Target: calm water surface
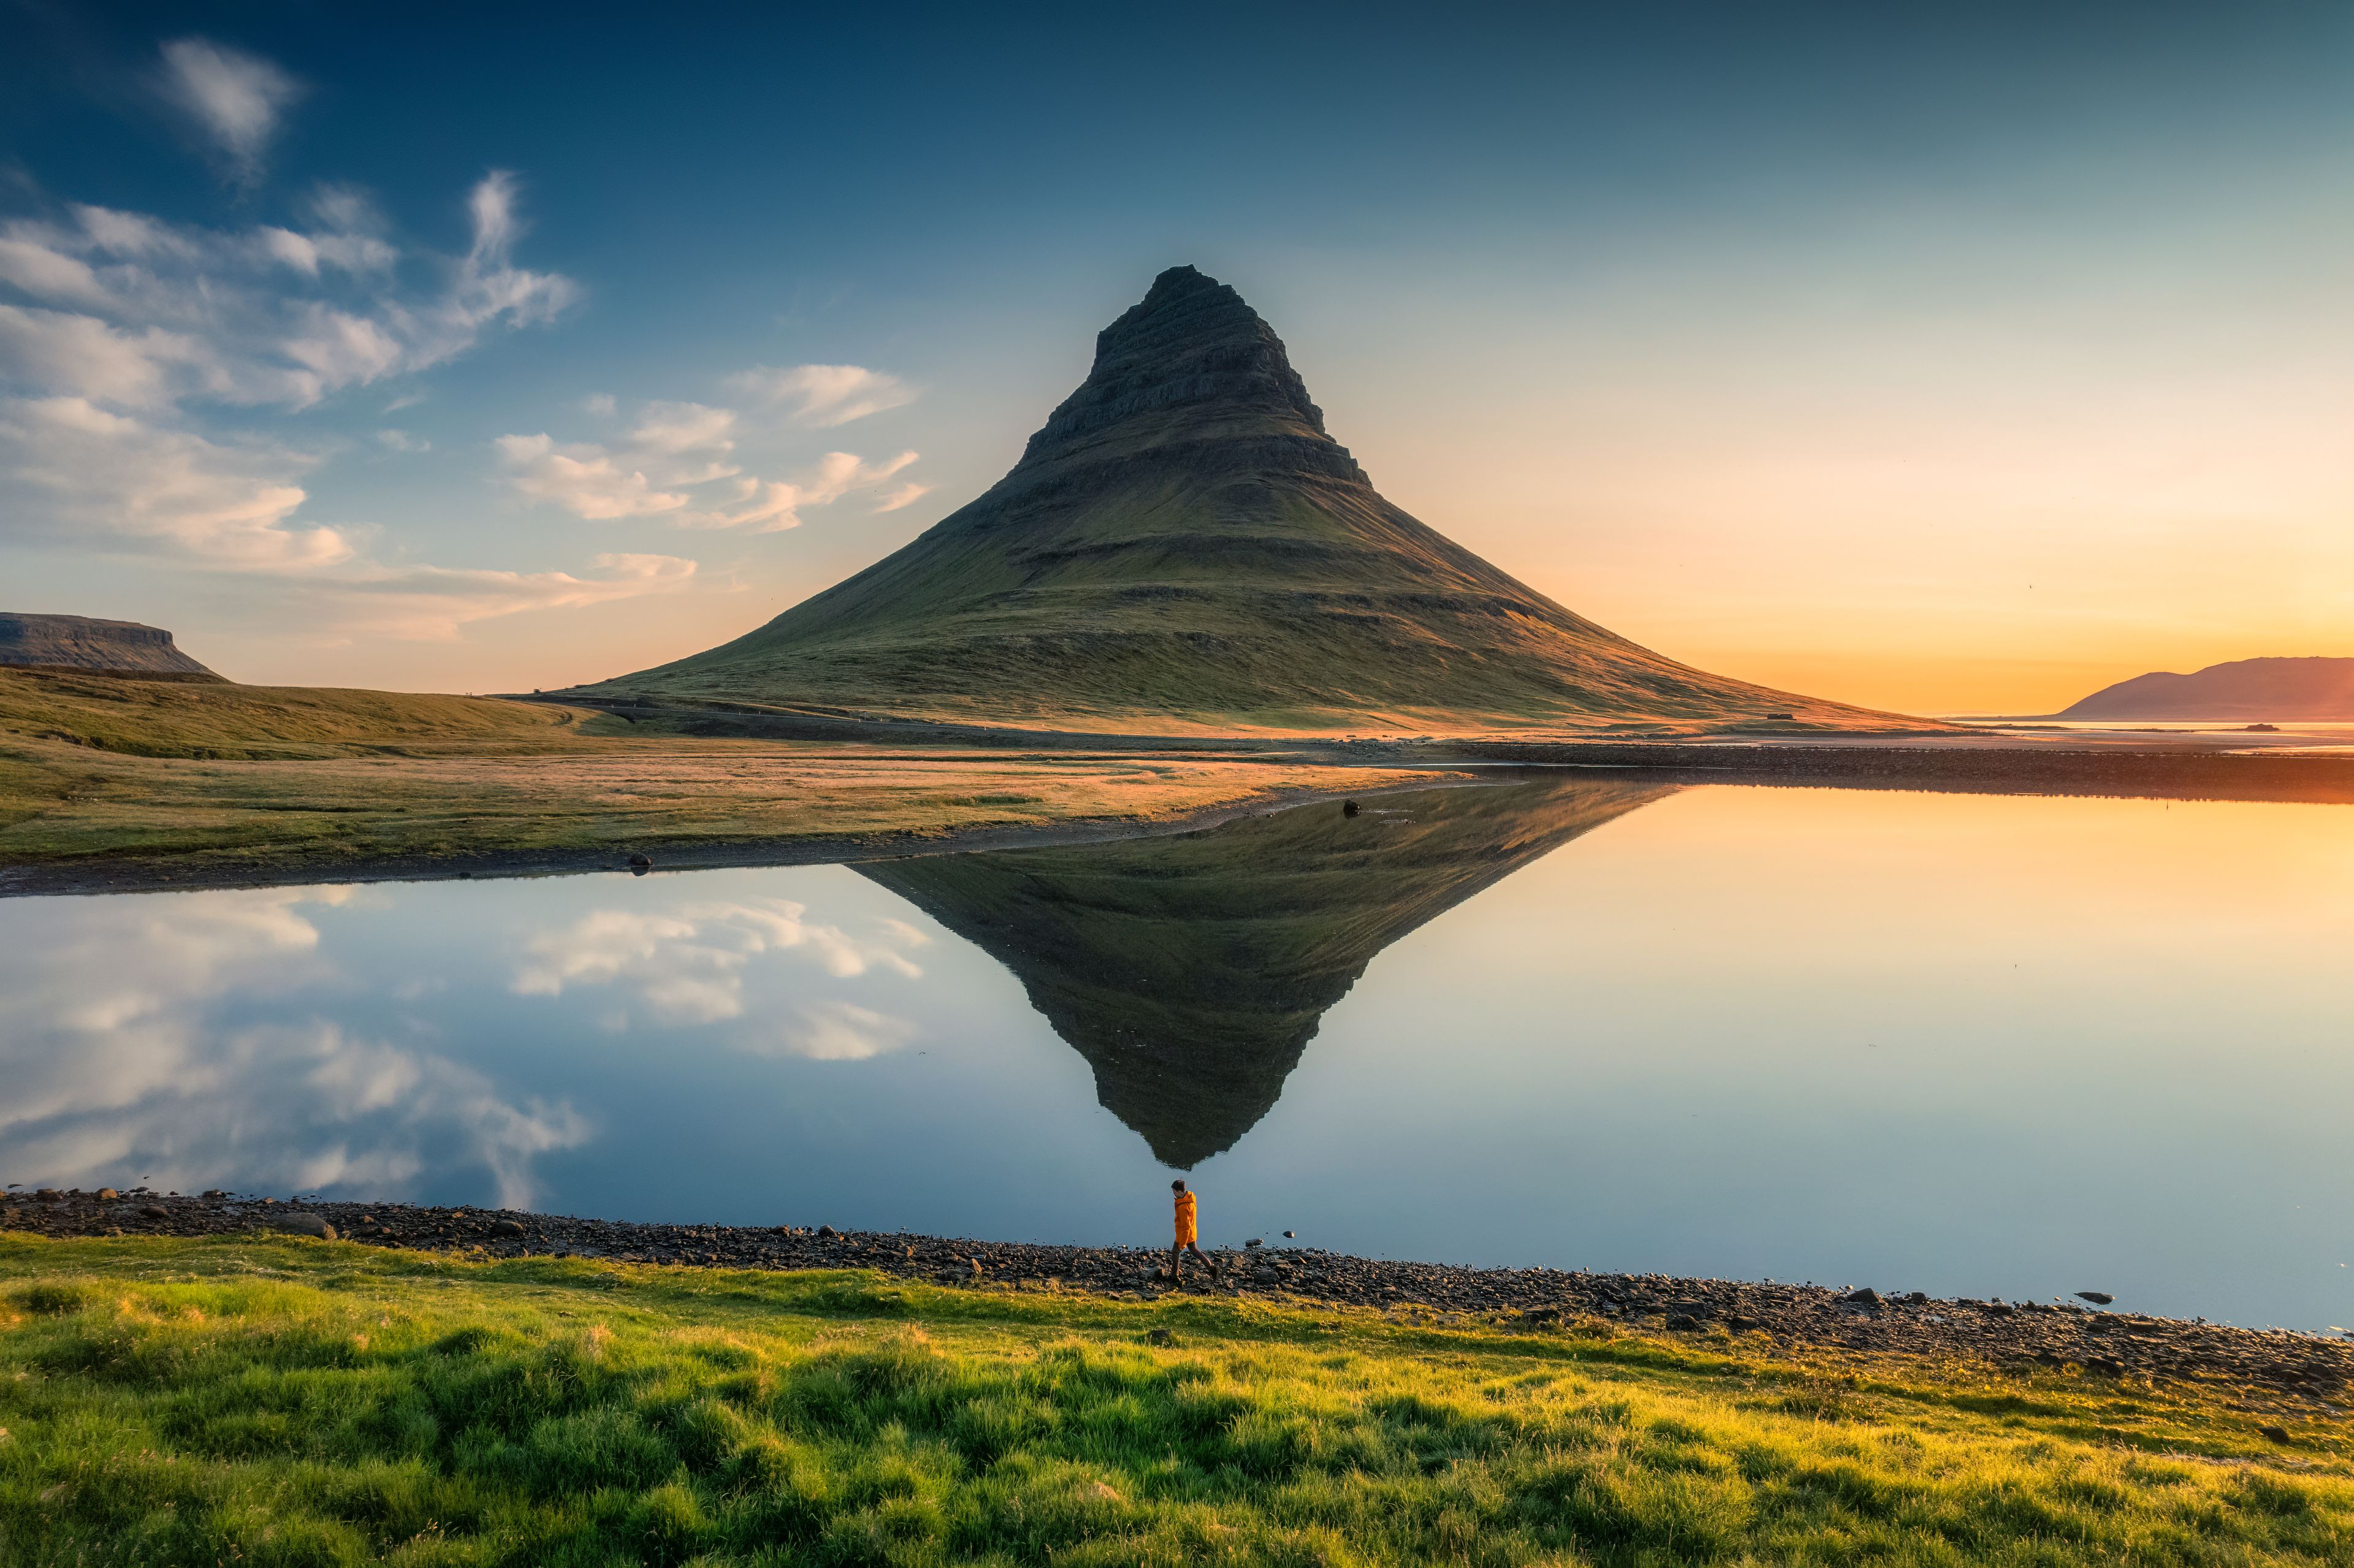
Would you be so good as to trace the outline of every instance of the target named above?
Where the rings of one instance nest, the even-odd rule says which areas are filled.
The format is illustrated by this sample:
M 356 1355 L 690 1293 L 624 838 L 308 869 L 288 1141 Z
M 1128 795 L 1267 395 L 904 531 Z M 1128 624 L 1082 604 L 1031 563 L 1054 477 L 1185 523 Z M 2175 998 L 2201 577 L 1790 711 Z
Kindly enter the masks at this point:
M 1388 796 L 1352 820 L 1324 805 L 1172 839 L 825 868 L 0 901 L 0 1179 L 34 1184 L 244 1190 L 517 1205 L 610 1217 L 849 1226 L 1023 1239 L 1153 1242 L 1164 1234 L 1168 1168 L 1193 1172 L 1210 1244 L 1296 1230 L 1303 1243 L 1381 1255 L 1790 1279 L 2028 1299 L 2097 1287 L 2130 1308 L 2317 1330 L 2354 1324 L 2353 808 L 1645 786 L 1585 781 Z

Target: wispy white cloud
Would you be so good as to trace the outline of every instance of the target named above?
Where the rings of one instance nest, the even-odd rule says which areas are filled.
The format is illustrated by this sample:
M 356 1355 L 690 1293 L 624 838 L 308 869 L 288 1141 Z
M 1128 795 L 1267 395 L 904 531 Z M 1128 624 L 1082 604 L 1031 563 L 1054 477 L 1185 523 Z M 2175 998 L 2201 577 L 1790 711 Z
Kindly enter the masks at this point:
M 306 520 L 304 477 L 320 458 L 270 437 L 203 433 L 192 411 L 204 404 L 308 408 L 337 391 L 425 368 L 460 355 L 493 328 L 548 321 L 578 294 L 568 279 L 516 266 L 512 250 L 522 229 L 513 176 L 493 172 L 469 195 L 473 239 L 464 256 L 403 258 L 368 198 L 346 187 L 323 186 L 309 199 L 310 228 L 218 231 L 85 205 L 58 217 L 0 223 L 0 283 L 25 302 L 0 302 L 0 539 L 178 560 L 219 574 L 264 574 L 281 618 L 341 633 L 441 639 L 480 619 L 673 590 L 694 576 L 695 563 L 674 556 L 599 556 L 587 573 L 445 568 L 372 560 L 363 546 L 371 529 Z M 186 54 L 224 123 L 267 142 L 257 107 L 239 108 L 198 52 Z M 396 281 L 405 260 L 440 276 L 434 290 L 408 292 Z M 430 444 L 397 429 L 376 436 L 387 450 L 422 453 Z M 554 452 L 541 452 L 554 485 L 561 476 Z
M 650 402 L 645 407 L 629 439 L 634 445 L 669 456 L 695 452 L 728 452 L 735 447 L 731 435 L 737 418 L 733 410 L 689 402 Z
M 902 922 L 883 922 L 879 938 L 860 939 L 834 926 L 808 920 L 805 906 L 787 899 L 758 899 L 737 903 L 685 905 L 666 912 L 605 909 L 593 911 L 563 928 L 530 938 L 511 987 L 518 995 L 555 997 L 577 987 L 614 987 L 627 991 L 636 1011 L 655 1022 L 672 1025 L 709 1024 L 745 1015 L 744 973 L 753 958 L 789 951 L 812 962 L 836 979 L 854 978 L 879 968 L 913 979 L 922 973 L 903 949 L 923 944 L 925 936 Z
M 689 401 L 652 401 L 642 404 L 624 436 L 613 442 L 559 442 L 549 432 L 504 434 L 494 441 L 504 482 L 520 493 L 591 521 L 662 515 L 683 526 L 778 531 L 800 525 L 802 507 L 830 504 L 854 492 L 875 491 L 919 458 L 913 450 L 873 462 L 848 452 L 830 452 L 788 480 L 746 473 L 736 457 L 745 421 L 736 409 Z M 926 493 L 928 486 L 903 482 L 883 496 L 874 511 L 896 510 Z M 611 417 L 619 408 L 608 395 L 588 400 L 591 411 Z M 729 482 L 723 492 L 703 488 Z
M 516 266 L 511 250 L 519 229 L 513 175 L 493 171 L 471 194 L 474 239 L 462 258 L 414 258 L 440 284 L 419 294 L 398 283 L 403 253 L 377 232 L 380 222 L 364 197 L 333 187 L 313 195 L 312 228 L 208 229 L 82 204 L 54 218 L 17 218 L 0 225 L 0 282 L 26 298 L 7 329 L 24 351 L 0 356 L 0 377 L 21 392 L 69 394 L 147 407 L 196 402 L 306 408 L 340 390 L 429 368 L 467 351 L 489 330 L 548 323 L 580 297 L 572 280 Z
M 190 117 L 238 184 L 249 185 L 259 181 L 267 150 L 281 130 L 284 111 L 305 92 L 302 84 L 276 64 L 258 56 L 194 36 L 164 44 L 162 90 L 165 99 Z
M 910 403 L 917 394 L 896 376 L 856 366 L 806 365 L 785 368 L 757 366 L 731 376 L 727 384 L 732 391 L 781 408 L 796 422 L 819 428 L 832 428 Z
M 934 486 L 914 482 L 908 482 L 893 488 L 878 500 L 871 511 L 879 514 L 898 510 L 911 503 L 932 490 Z
M 121 546 L 160 551 L 212 567 L 280 573 L 332 567 L 352 558 L 355 546 L 341 531 L 292 521 L 307 495 L 292 480 L 312 464 L 310 459 L 273 443 L 227 445 L 98 407 L 82 397 L 0 401 L 0 476 L 14 481 L 22 503 L 0 508 L 0 536 L 44 542 L 100 536 Z
M 345 573 L 303 580 L 291 594 L 291 609 L 336 630 L 344 639 L 373 635 L 408 641 L 448 641 L 471 623 L 525 612 L 581 608 L 678 590 L 688 587 L 699 568 L 695 560 L 668 555 L 607 553 L 591 557 L 588 575 L 559 571 L 525 572 L 482 568 L 365 566 Z
M 610 520 L 676 512 L 691 504 L 687 493 L 660 489 L 641 468 L 625 467 L 602 447 L 588 442 L 560 446 L 545 432 L 532 435 L 514 434 L 498 437 L 495 443 L 507 483 L 523 494 L 555 504 L 586 520 Z
M 918 1030 L 913 1022 L 847 1001 L 838 1000 L 805 1005 L 798 1010 L 799 1017 L 769 1040 L 742 1042 L 741 1048 L 760 1055 L 789 1054 L 819 1061 L 863 1061 L 900 1049 L 917 1036 Z
M 9 1029 L 0 1032 L 0 1075 L 12 1090 L 0 1106 L 0 1164 L 25 1180 L 91 1186 L 132 1173 L 186 1192 L 228 1181 L 387 1198 L 409 1189 L 421 1176 L 472 1167 L 490 1173 L 504 1204 L 530 1206 L 537 1156 L 588 1141 L 594 1128 L 568 1103 L 509 1097 L 475 1069 L 417 1045 L 368 1040 L 327 1019 L 298 1013 L 262 1026 L 222 1021 L 217 1001 L 240 993 L 292 997 L 334 972 L 320 953 L 322 912 L 351 901 L 351 888 L 193 893 L 170 901 L 83 900 L 46 916 L 41 943 L 0 942 L 0 992 L 9 999 Z

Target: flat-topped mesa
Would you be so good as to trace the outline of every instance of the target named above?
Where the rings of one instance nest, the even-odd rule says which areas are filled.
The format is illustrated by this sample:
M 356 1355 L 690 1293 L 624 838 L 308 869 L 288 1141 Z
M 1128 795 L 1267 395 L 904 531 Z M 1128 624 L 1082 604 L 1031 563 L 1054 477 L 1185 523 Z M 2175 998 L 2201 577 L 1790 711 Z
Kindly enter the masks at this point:
M 139 623 L 69 615 L 0 612 L 0 667 L 73 670 L 90 673 L 173 679 L 220 679 L 213 672 L 175 647 L 171 631 Z
M 1144 299 L 1099 334 L 1090 374 L 1031 439 L 1013 474 L 1101 457 L 1124 457 L 1147 449 L 1214 442 L 1299 442 L 1298 461 L 1310 469 L 1363 482 L 1363 473 L 1326 431 L 1322 417 L 1274 331 L 1235 291 L 1187 265 L 1161 272 Z

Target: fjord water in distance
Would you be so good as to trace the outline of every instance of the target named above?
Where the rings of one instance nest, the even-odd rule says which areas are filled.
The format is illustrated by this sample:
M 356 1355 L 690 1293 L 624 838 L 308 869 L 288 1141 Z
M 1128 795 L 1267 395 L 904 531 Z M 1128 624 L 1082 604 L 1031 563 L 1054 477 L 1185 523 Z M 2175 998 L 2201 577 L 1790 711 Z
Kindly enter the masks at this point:
M 515 1205 L 608 1217 L 894 1229 L 1019 1240 L 1164 1242 L 1170 1168 L 1190 1171 L 1211 1245 L 1296 1231 L 1300 1244 L 1400 1258 L 1802 1280 L 2026 1300 L 2099 1288 L 2130 1309 L 2317 1330 L 2354 1322 L 2346 953 L 2354 940 L 2354 812 L 2328 807 L 1622 784 L 1585 780 L 1377 797 L 1356 817 L 1323 804 L 1174 838 L 845 866 L 5 900 L 0 917 L 0 1180 Z

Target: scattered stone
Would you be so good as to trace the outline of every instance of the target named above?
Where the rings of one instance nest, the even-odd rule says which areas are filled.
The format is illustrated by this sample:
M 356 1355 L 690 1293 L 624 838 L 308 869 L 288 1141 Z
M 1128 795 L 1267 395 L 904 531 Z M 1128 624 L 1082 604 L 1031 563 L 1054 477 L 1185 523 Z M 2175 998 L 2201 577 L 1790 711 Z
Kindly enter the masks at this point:
M 1295 1233 L 1291 1230 L 1286 1230 L 1281 1233 L 1283 1237 L 1287 1239 L 1295 1239 Z
M 337 1234 L 332 1224 L 317 1214 L 301 1211 L 290 1211 L 266 1217 L 262 1223 L 263 1228 L 302 1234 L 330 1241 L 337 1239 Z
M 110 1187 L 101 1189 L 95 1196 L 101 1201 L 113 1201 L 119 1197 L 118 1191 Z
M 1850 1300 L 1855 1293 L 1795 1285 L 1570 1272 L 1545 1268 L 1489 1269 L 1360 1258 L 1288 1246 L 1235 1250 L 1223 1277 L 1186 1278 L 1177 1288 L 1199 1294 L 1278 1289 L 1313 1303 L 1388 1309 L 1401 1320 L 1434 1312 L 1522 1326 L 1591 1327 L 1597 1333 L 1651 1330 L 1762 1332 L 1787 1352 L 1814 1345 L 1935 1358 L 1964 1357 L 2021 1369 L 2077 1367 L 2102 1378 L 2218 1380 L 2269 1396 L 2319 1403 L 2354 1383 L 2354 1339 L 2238 1330 L 2224 1325 L 1967 1299 L 1933 1303 L 1921 1292 L 1882 1298 L 1879 1309 Z M 376 1245 L 460 1252 L 490 1245 L 495 1255 L 615 1258 L 631 1264 L 797 1269 L 855 1268 L 913 1280 L 979 1284 L 984 1276 L 1039 1290 L 1114 1290 L 1159 1298 L 1158 1250 L 949 1240 L 784 1226 L 684 1226 L 323 1201 L 292 1207 L 286 1199 L 146 1204 L 134 1194 L 128 1214 L 87 1194 L 44 1189 L 16 1210 L 9 1227 L 53 1236 L 104 1235 L 130 1218 L 139 1234 L 234 1235 L 254 1227 L 343 1237 Z
M 1846 1304 L 1875 1307 L 1881 1304 L 1881 1298 L 1873 1288 L 1867 1287 L 1850 1292 L 1841 1298 Z
M 628 863 L 632 871 L 641 873 L 650 870 L 653 863 L 649 856 L 642 853 L 634 853 L 628 857 Z
M 1264 1244 L 1262 1238 L 1250 1238 L 1244 1243 L 1246 1249 L 1256 1249 L 1261 1247 Z
M 1344 816 L 1352 818 L 1360 815 L 1361 808 L 1355 800 L 1347 800 L 1342 802 L 1342 812 Z
M 2260 1435 L 2274 1444 L 2286 1446 L 2291 1442 L 2291 1436 L 2285 1428 L 2278 1425 L 2266 1425 L 2258 1426 L 2257 1430 Z
M 2105 1307 L 2111 1305 L 2115 1299 L 2112 1294 L 2094 1290 L 2081 1290 L 2074 1293 L 2077 1298 L 2098 1306 Z

